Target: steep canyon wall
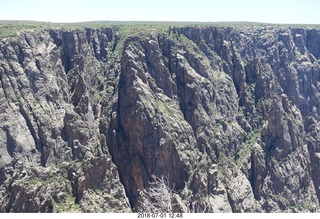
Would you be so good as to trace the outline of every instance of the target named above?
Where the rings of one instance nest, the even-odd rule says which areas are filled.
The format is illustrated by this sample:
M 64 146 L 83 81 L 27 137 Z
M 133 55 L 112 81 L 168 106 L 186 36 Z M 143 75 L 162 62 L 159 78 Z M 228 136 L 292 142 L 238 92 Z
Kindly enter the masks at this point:
M 170 27 L 165 30 L 137 28 L 136 32 L 128 33 L 124 28 L 85 28 L 74 30 L 55 29 L 23 32 L 16 37 L 1 39 L 0 47 L 0 212 L 6 212 L 130 212 L 139 209 L 139 191 L 149 187 L 155 177 L 166 177 L 178 204 L 177 211 L 236 212 L 318 211 L 320 195 L 320 30 L 315 28 L 263 26 L 258 27 L 250 26 L 229 27 L 199 26 L 174 28 Z

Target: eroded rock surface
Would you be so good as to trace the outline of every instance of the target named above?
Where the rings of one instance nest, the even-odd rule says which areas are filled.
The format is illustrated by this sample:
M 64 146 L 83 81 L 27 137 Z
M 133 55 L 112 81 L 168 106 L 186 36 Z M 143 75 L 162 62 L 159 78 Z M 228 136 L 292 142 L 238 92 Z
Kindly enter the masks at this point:
M 319 209 L 320 191 L 320 178 L 318 172 L 320 165 L 320 60 L 320 29 L 265 26 L 213 27 L 194 27 L 168 28 L 168 31 L 144 30 L 129 33 L 117 28 L 66 30 L 49 30 L 38 32 L 24 32 L 17 37 L 2 39 L 0 46 L 0 194 L 1 212 L 54 212 L 65 211 L 88 212 L 129 212 L 138 208 L 139 191 L 149 187 L 154 177 L 166 177 L 180 207 L 176 207 L 177 211 L 203 212 L 265 212 L 302 211 L 313 212 Z

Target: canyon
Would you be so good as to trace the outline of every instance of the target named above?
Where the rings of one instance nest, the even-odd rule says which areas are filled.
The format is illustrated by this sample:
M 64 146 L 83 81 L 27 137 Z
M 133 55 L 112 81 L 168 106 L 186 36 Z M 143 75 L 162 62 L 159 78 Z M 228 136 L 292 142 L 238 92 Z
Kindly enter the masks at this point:
M 138 212 L 141 191 L 148 189 L 156 178 L 165 177 L 172 192 L 175 212 L 319 212 L 320 183 L 320 28 L 314 27 L 265 25 L 185 25 L 181 26 L 147 25 L 115 25 L 106 27 L 58 28 L 22 31 L 16 35 L 0 39 L 0 212 Z

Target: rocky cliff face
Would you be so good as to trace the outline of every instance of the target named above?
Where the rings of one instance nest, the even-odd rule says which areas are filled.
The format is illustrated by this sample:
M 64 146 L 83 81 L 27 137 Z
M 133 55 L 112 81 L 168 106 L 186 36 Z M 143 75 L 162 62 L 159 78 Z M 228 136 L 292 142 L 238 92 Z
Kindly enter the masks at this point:
M 51 212 L 70 211 L 93 212 L 131 212 L 139 209 L 139 191 L 152 185 L 154 177 L 165 177 L 174 193 L 178 204 L 177 211 L 242 212 L 316 211 L 319 207 L 320 193 L 320 122 L 320 29 L 306 28 L 237 26 L 233 27 L 192 27 L 170 28 L 164 31 L 154 29 L 138 30 L 131 34 L 123 30 L 127 27 L 94 29 L 29 31 L 13 38 L 2 39 L 0 45 L 0 121 L 0 212 Z
M 0 196 L 0 211 L 5 212 L 54 211 L 111 212 L 126 212 L 131 211 L 123 187 L 120 182 L 118 172 L 106 147 L 106 136 L 100 131 L 104 123 L 108 123 L 112 99 L 116 85 L 117 63 L 112 53 L 115 41 L 115 35 L 112 29 L 103 29 L 95 30 L 88 29 L 73 31 L 48 30 L 37 34 L 33 32 L 22 34 L 15 38 L 1 40 L 1 143 L 0 176 L 1 189 Z

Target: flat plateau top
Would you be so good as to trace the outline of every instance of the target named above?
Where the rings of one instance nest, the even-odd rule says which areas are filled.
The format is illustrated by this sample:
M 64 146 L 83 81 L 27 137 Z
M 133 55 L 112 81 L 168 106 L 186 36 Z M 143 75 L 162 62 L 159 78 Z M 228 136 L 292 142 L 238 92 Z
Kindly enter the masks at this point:
M 134 29 L 148 28 L 152 28 L 160 30 L 165 30 L 170 27 L 196 26 L 197 27 L 235 27 L 243 27 L 258 28 L 273 27 L 277 28 L 284 27 L 288 27 L 313 28 L 318 29 L 320 28 L 320 24 L 275 24 L 252 22 L 176 22 L 164 21 L 160 22 L 150 21 L 93 21 L 89 22 L 69 23 L 54 23 L 48 22 L 28 21 L 20 20 L 22 21 L 0 20 L 0 38 L 3 38 L 11 36 L 16 36 L 19 31 L 32 30 L 55 29 L 68 29 L 91 28 L 116 27 L 121 28 L 130 28 L 134 27 Z

